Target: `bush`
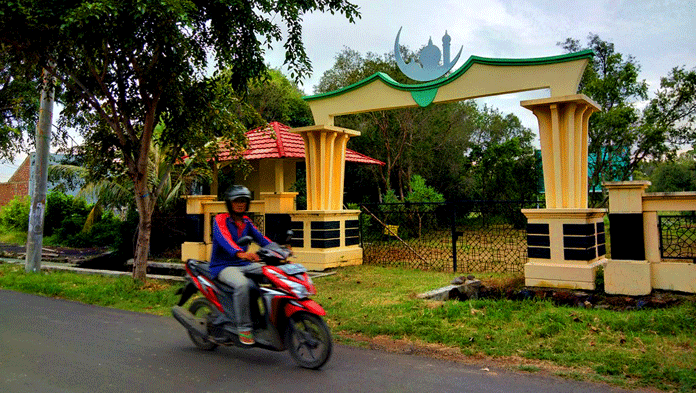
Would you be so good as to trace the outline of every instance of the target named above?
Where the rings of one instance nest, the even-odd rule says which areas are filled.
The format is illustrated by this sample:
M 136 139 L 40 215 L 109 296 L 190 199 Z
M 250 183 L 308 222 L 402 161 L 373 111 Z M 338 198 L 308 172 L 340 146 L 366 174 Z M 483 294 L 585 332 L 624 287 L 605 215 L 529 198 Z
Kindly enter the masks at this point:
M 55 232 L 57 236 L 58 241 L 63 242 L 80 233 L 85 223 L 86 219 L 86 214 L 85 216 L 78 214 L 73 214 L 60 221 L 60 223 Z
M 6 206 L 4 206 L 0 212 L 0 224 L 6 228 L 23 231 L 28 231 L 29 212 L 30 210 L 31 201 L 29 196 L 21 197 L 16 195 L 15 198 L 9 202 Z
M 52 191 L 47 194 L 47 202 L 46 213 L 44 223 L 44 233 L 47 237 L 51 235 L 60 228 L 62 232 L 74 233 L 81 230 L 91 209 L 83 199 L 78 198 L 58 192 Z M 62 234 L 59 238 L 66 238 Z M 64 224 L 65 219 L 69 221 Z
M 64 226 L 64 221 L 68 228 L 62 228 L 63 232 L 70 231 L 74 232 L 76 227 L 81 228 L 90 210 L 85 201 L 74 197 L 57 192 L 51 191 L 46 195 L 46 205 L 44 215 L 44 236 L 52 236 L 58 229 Z M 4 207 L 0 213 L 0 222 L 5 228 L 23 231 L 28 231 L 29 214 L 31 205 L 31 198 L 27 196 L 22 197 L 16 196 L 9 204 Z M 78 224 L 81 219 L 82 223 Z
M 110 212 L 103 214 L 99 220 L 88 230 L 84 231 L 85 218 L 78 214 L 74 214 L 68 217 L 63 220 L 60 228 L 56 231 L 57 237 L 57 241 L 61 244 L 71 247 L 91 247 L 95 246 L 102 247 L 110 247 L 116 250 L 121 239 L 121 232 L 123 223 Z
M 44 230 L 45 244 L 58 245 L 72 247 L 90 247 L 95 246 L 112 248 L 125 256 L 132 254 L 132 245 L 133 229 L 137 224 L 137 212 L 135 216 L 135 223 L 132 217 L 129 221 L 123 222 L 110 211 L 103 214 L 88 231 L 84 231 L 85 222 L 92 208 L 82 199 L 52 191 L 47 194 L 47 203 L 44 221 Z M 0 225 L 8 230 L 27 232 L 28 228 L 29 215 L 31 200 L 29 196 L 16 197 L 7 205 L 0 210 Z

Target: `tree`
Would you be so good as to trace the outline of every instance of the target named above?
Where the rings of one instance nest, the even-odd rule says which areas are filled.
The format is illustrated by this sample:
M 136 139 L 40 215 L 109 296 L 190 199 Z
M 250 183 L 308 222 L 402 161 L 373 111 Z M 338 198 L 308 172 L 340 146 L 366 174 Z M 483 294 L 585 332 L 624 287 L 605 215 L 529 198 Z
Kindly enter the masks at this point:
M 445 201 L 443 195 L 437 192 L 434 188 L 427 185 L 425 179 L 418 175 L 413 175 L 410 180 L 409 187 L 411 190 L 405 199 L 406 202 L 413 203 L 427 203 L 415 209 L 411 212 L 418 218 L 418 238 L 422 237 L 423 219 L 429 216 L 434 221 L 435 217 L 432 213 L 437 207 L 436 203 L 441 203 Z
M 313 124 L 312 114 L 308 104 L 301 98 L 304 94 L 299 88 L 297 84 L 285 77 L 280 70 L 274 69 L 269 71 L 267 78 L 257 78 L 250 84 L 248 92 L 247 101 L 259 114 L 267 122 L 277 121 L 292 127 L 299 127 L 308 126 Z
M 648 189 L 649 192 L 666 192 L 689 191 L 696 191 L 696 161 L 693 149 L 692 151 L 681 153 L 677 159 L 664 162 L 657 163 L 650 176 L 652 184 Z
M 666 157 L 673 158 L 680 147 L 688 145 L 696 149 L 696 68 L 688 71 L 683 67 L 675 67 L 670 72 L 668 76 L 661 78 L 660 88 L 643 113 L 643 120 L 640 131 L 644 135 L 639 142 L 639 150 L 647 151 L 649 150 L 640 146 L 658 142 L 663 148 L 652 154 L 652 158 L 659 159 Z
M 4 45 L 0 45 L 0 84 L 0 159 L 12 160 L 15 153 L 24 150 L 25 142 L 25 136 L 33 136 L 38 116 L 40 94 L 38 78 L 39 73 L 33 69 L 27 69 L 20 64 L 11 64 L 11 56 Z
M 537 169 L 532 142 L 534 137 L 530 129 L 524 127 L 519 119 L 511 114 L 504 115 L 495 109 L 485 107 L 477 113 L 476 130 L 472 136 L 471 147 L 469 151 L 468 158 L 471 168 L 467 175 L 469 188 L 466 193 L 471 199 L 492 200 L 529 200 L 536 194 L 538 180 L 541 175 Z
M 126 0 L 69 0 L 58 2 L 43 0 L 0 3 L 0 42 L 9 49 L 11 63 L 48 69 L 67 90 L 64 98 L 66 123 L 81 128 L 92 151 L 103 153 L 91 156 L 120 166 L 134 184 L 134 200 L 139 216 L 139 231 L 133 277 L 144 281 L 153 210 L 164 184 L 148 185 L 148 158 L 156 124 L 166 123 L 166 131 L 157 138 L 163 146 L 170 146 L 168 161 L 174 164 L 183 149 L 194 152 L 215 135 L 224 135 L 232 141 L 240 140 L 244 128 L 237 115 L 244 108 L 234 91 L 244 91 L 248 80 L 262 75 L 266 70 L 263 54 L 273 41 L 283 41 L 281 26 L 287 26 L 287 37 L 284 43 L 287 64 L 293 78 L 299 78 L 311 71 L 311 64 L 306 55 L 302 41 L 302 14 L 316 10 L 342 13 L 352 22 L 359 14 L 356 6 L 344 0 L 292 1 L 273 3 L 262 1 L 239 2 L 230 0 Z M 227 67 L 225 72 L 209 77 L 205 76 L 210 54 L 219 68 Z
M 616 52 L 613 44 L 602 40 L 595 34 L 589 34 L 587 48 L 592 49 L 595 55 L 590 65 L 585 71 L 579 89 L 599 104 L 603 110 L 591 116 L 589 127 L 589 153 L 593 160 L 589 183 L 590 189 L 597 189 L 603 181 L 616 180 L 628 180 L 641 162 L 647 159 L 661 160 L 674 155 L 682 143 L 694 141 L 694 110 L 696 103 L 695 85 L 696 77 L 694 71 L 688 72 L 681 68 L 675 68 L 668 77 L 662 79 L 661 88 L 642 113 L 636 107 L 636 103 L 648 99 L 648 84 L 638 79 L 640 67 L 637 61 L 631 56 L 626 57 Z M 578 40 L 570 38 L 560 44 L 568 53 L 582 49 Z

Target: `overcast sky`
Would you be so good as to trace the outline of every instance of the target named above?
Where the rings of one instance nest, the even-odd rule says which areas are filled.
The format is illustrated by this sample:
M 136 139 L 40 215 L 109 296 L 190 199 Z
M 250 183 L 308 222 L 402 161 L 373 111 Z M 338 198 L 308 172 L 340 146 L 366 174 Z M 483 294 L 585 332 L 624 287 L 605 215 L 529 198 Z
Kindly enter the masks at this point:
M 362 18 L 351 25 L 343 16 L 317 13 L 304 16 L 303 32 L 307 53 L 313 64 L 314 74 L 303 82 L 304 92 L 311 95 L 322 74 L 332 67 L 336 56 L 345 46 L 364 54 L 371 52 L 382 55 L 392 51 L 398 28 L 403 27 L 399 43 L 415 50 L 425 45 L 431 36 L 436 46 L 441 47 L 441 38 L 446 30 L 450 36 L 453 55 L 463 46 L 462 56 L 454 69 L 462 65 L 471 55 L 498 58 L 530 58 L 564 54 L 557 42 L 570 38 L 578 39 L 586 45 L 588 33 L 598 34 L 601 39 L 614 43 L 616 51 L 625 55 L 633 55 L 641 67 L 640 79 L 646 80 L 653 94 L 660 81 L 674 66 L 696 67 L 696 0 L 554 0 L 411 0 L 407 1 L 351 0 L 360 7 Z M 536 120 L 532 113 L 518 106 L 521 100 L 548 97 L 548 91 L 537 91 L 485 99 L 476 101 L 496 107 L 504 113 L 512 112 L 520 118 L 525 126 L 538 131 Z M 276 44 L 276 50 L 268 53 L 267 60 L 272 67 L 281 67 L 283 60 L 282 45 Z M 20 162 L 13 164 L 0 164 L 0 181 L 7 181 Z
M 598 34 L 601 39 L 615 44 L 615 50 L 625 55 L 633 55 L 641 67 L 640 79 L 646 80 L 652 92 L 658 87 L 660 79 L 676 66 L 696 67 L 696 1 L 692 0 L 576 0 L 572 1 L 562 0 L 422 0 L 398 1 L 352 0 L 360 7 L 362 18 L 351 24 L 340 15 L 316 14 L 305 16 L 303 26 L 304 41 L 314 69 L 313 76 L 303 82 L 304 92 L 311 95 L 322 74 L 333 66 L 336 55 L 346 46 L 363 54 L 371 52 L 381 55 L 392 51 L 399 28 L 403 27 L 399 42 L 415 51 L 426 44 L 431 36 L 435 45 L 441 48 L 441 38 L 447 30 L 451 38 L 452 57 L 463 47 L 462 55 L 454 69 L 458 68 L 472 55 L 497 58 L 530 58 L 564 54 L 563 49 L 556 44 L 568 38 L 578 39 L 584 46 L 590 33 Z M 498 107 L 502 112 L 514 112 L 527 127 L 537 130 L 536 119 L 530 112 L 518 106 L 520 100 L 548 97 L 549 91 L 536 91 L 476 101 Z M 282 53 L 269 53 L 268 60 L 273 67 L 282 65 Z

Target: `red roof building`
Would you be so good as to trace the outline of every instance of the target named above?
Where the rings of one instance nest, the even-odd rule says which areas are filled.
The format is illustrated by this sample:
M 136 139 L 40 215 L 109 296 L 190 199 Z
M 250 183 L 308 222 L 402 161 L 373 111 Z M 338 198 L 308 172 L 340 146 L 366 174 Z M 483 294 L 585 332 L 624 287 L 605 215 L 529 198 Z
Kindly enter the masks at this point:
M 271 122 L 265 127 L 261 127 L 251 130 L 246 133 L 249 143 L 249 149 L 243 153 L 243 157 L 248 160 L 252 160 L 286 158 L 295 158 L 304 160 L 305 156 L 304 143 L 303 139 L 301 135 L 290 132 L 290 127 L 278 122 Z M 383 166 L 385 163 L 349 149 L 346 149 L 346 161 L 364 164 L 379 165 Z M 218 156 L 219 162 L 223 162 L 231 160 L 231 156 L 229 152 L 223 150 Z
M 254 129 L 247 132 L 249 148 L 243 153 L 243 157 L 250 163 L 252 169 L 250 173 L 241 173 L 235 174 L 236 181 L 247 186 L 252 192 L 255 199 L 267 199 L 267 205 L 271 203 L 269 198 L 286 198 L 293 201 L 295 193 L 291 189 L 296 180 L 297 164 L 305 160 L 305 150 L 304 141 L 301 135 L 290 132 L 289 126 L 276 122 L 271 122 L 267 126 Z M 364 164 L 379 165 L 386 165 L 380 161 L 346 148 L 346 161 Z M 218 160 L 222 168 L 227 163 L 233 161 L 233 155 L 221 145 Z

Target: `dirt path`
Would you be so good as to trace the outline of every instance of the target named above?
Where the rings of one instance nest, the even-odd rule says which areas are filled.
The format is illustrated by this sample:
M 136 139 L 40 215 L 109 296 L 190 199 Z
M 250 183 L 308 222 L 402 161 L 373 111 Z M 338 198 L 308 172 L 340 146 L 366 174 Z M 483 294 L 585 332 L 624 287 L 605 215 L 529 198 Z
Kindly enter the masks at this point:
M 44 246 L 42 249 L 42 260 L 60 262 L 77 263 L 108 253 L 110 249 L 103 247 L 80 248 L 56 247 L 52 246 Z M 0 257 L 13 258 L 24 258 L 26 253 L 26 245 L 0 243 Z

